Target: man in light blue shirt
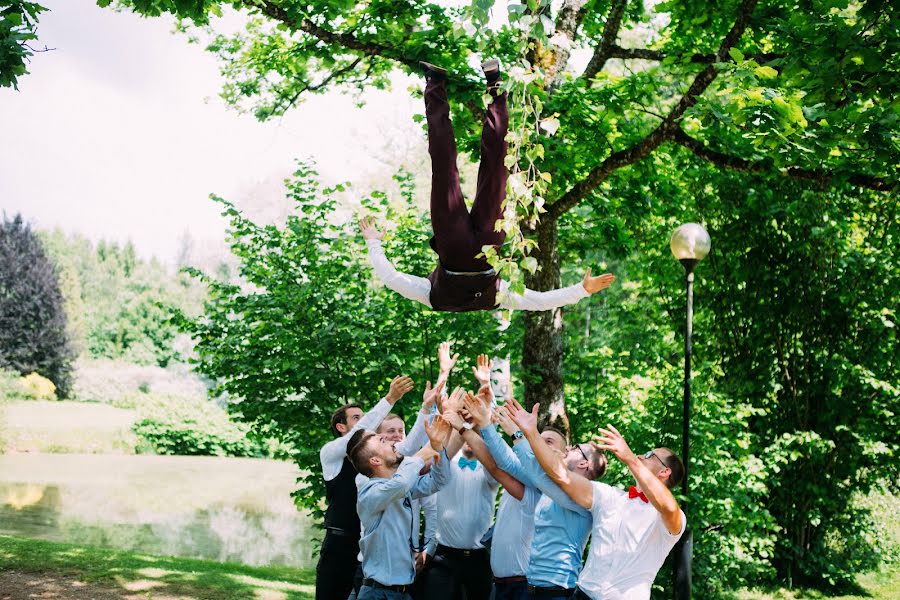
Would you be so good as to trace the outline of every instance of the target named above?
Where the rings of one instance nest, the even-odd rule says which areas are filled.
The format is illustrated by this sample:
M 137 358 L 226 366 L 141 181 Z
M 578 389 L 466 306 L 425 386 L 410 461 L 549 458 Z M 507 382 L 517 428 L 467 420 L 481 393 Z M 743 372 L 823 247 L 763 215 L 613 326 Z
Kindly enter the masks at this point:
M 592 524 L 591 514 L 573 501 L 551 480 L 539 465 L 530 446 L 526 443 L 518 443 L 513 450 L 503 441 L 490 421 L 490 412 L 476 408 L 476 413 L 467 405 L 481 432 L 487 446 L 500 468 L 527 485 L 538 488 L 543 494 L 535 509 L 534 520 L 534 533 L 527 572 L 529 595 L 547 600 L 560 600 L 568 598 L 574 593 L 578 576 L 582 566 L 582 556 Z M 606 467 L 606 457 L 591 445 L 585 444 L 568 447 L 563 459 L 567 467 L 591 480 L 601 477 Z M 509 418 L 505 406 L 498 409 L 499 418 Z M 522 437 L 522 433 L 517 431 L 515 437 Z M 513 405 L 518 406 L 513 399 L 508 401 Z
M 413 498 L 419 498 L 436 492 L 447 482 L 449 460 L 443 450 L 443 444 L 450 432 L 450 426 L 437 415 L 429 426 L 426 422 L 425 427 L 430 443 L 413 456 L 405 458 L 396 451 L 393 441 L 372 431 L 358 431 L 348 443 L 348 456 L 354 467 L 369 479 L 358 489 L 357 508 L 364 532 L 360 542 L 363 559 L 363 585 L 358 596 L 359 600 L 410 600 L 409 588 L 415 578 L 415 571 L 412 536 L 414 515 L 411 506 Z M 428 462 L 435 464 L 427 475 L 418 475 Z

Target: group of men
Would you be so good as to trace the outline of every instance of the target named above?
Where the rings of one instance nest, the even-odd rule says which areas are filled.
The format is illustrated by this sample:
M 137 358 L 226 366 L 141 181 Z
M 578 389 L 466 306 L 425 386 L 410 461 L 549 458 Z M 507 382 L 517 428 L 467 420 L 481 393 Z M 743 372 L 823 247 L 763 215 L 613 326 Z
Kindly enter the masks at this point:
M 512 400 L 497 408 L 490 387 L 490 359 L 482 354 L 473 368 L 479 387 L 476 395 L 459 388 L 447 395 L 443 391 L 456 360 L 446 343 L 439 348 L 440 375 L 434 387 L 426 385 L 421 408 L 407 437 L 404 423 L 391 409 L 414 385 L 408 376 L 395 377 L 386 396 L 366 414 L 359 405 L 347 405 L 334 412 L 331 424 L 335 439 L 324 446 L 320 454 L 327 493 L 326 532 L 317 569 L 316 598 L 331 600 L 472 600 L 534 598 L 646 599 L 663 560 L 685 530 L 686 520 L 670 490 L 682 480 L 685 470 L 677 455 L 662 447 L 636 457 L 615 427 L 607 426 L 592 442 L 570 445 L 561 431 L 537 428 L 537 404 L 530 413 Z M 438 256 L 438 265 L 426 279 L 395 270 L 381 247 L 383 234 L 369 218 L 359 222 L 374 272 L 387 287 L 434 310 L 458 312 L 503 308 L 542 311 L 572 304 L 608 287 L 615 278 L 610 274 L 591 277 L 589 268 L 580 283 L 555 290 L 514 293 L 484 258 L 484 246 L 501 247 L 506 235 L 495 225 L 502 214 L 508 172 L 505 164 L 508 112 L 499 63 L 493 59 L 482 64 L 490 102 L 485 112 L 477 186 L 472 208 L 467 208 L 461 190 L 446 86 L 448 71 L 422 62 L 426 80 L 424 99 L 432 168 L 431 218 L 434 235 L 429 243 Z M 605 471 L 608 451 L 630 468 L 636 483 L 626 492 L 596 481 Z M 586 565 L 582 561 L 588 538 L 592 539 Z M 504 489 L 494 518 L 496 495 L 499 487 Z M 420 531 L 420 509 L 425 511 L 424 536 Z M 509 436 L 510 446 L 497 431 L 498 424 Z
M 537 429 L 538 404 L 529 413 L 512 399 L 497 407 L 490 386 L 491 361 L 483 354 L 472 369 L 480 389 L 474 394 L 459 387 L 447 395 L 443 389 L 458 358 L 446 342 L 439 347 L 440 376 L 434 388 L 427 384 L 416 420 L 407 437 L 402 419 L 391 409 L 414 386 L 410 377 L 395 377 L 386 396 L 367 413 L 354 404 L 335 411 L 331 427 L 336 437 L 320 453 L 327 492 L 326 533 L 318 566 L 316 598 L 334 600 L 420 600 L 474 600 L 532 598 L 648 599 L 653 581 L 666 556 L 685 530 L 686 519 L 670 490 L 680 482 L 685 470 L 678 457 L 665 447 L 636 456 L 613 425 L 602 429 L 592 442 L 567 445 L 565 435 L 552 428 Z M 636 482 L 627 491 L 597 481 L 606 471 L 608 452 L 627 465 Z M 424 536 L 420 531 L 420 506 L 425 512 Z M 495 517 L 494 510 L 498 487 L 503 489 Z M 586 564 L 581 563 L 589 537 L 591 541 Z M 509 437 L 509 444 L 498 431 L 498 425 Z

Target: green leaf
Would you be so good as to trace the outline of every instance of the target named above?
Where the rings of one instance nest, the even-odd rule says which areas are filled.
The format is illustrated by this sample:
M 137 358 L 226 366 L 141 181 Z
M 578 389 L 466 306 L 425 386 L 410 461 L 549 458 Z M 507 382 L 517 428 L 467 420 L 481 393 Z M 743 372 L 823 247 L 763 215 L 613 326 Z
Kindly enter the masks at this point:
M 754 69 L 754 73 L 760 77 L 767 78 L 774 78 L 778 76 L 777 70 L 771 67 L 767 66 L 760 66 Z

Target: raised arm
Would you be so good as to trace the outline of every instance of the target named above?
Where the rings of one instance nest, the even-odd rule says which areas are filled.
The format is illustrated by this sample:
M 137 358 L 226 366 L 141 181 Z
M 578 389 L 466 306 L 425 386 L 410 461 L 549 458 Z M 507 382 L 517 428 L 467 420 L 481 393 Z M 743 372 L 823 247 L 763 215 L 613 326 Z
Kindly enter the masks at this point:
M 508 413 L 525 436 L 525 444 L 519 444 L 515 450 L 525 468 L 534 468 L 536 472 L 529 471 L 536 487 L 565 509 L 583 513 L 590 510 L 593 499 L 593 491 L 590 481 L 581 477 L 587 485 L 587 495 L 584 497 L 584 491 L 576 498 L 549 473 L 537 458 L 539 451 L 547 458 L 555 456 L 563 471 L 568 472 L 558 453 L 548 446 L 537 430 L 537 414 L 541 404 L 535 404 L 530 413 L 514 400 L 510 399 L 499 411 Z M 560 470 L 554 469 L 556 476 L 566 477 Z
M 445 341 L 440 344 L 438 350 L 439 374 L 436 385 L 445 385 L 458 359 L 459 353 L 451 354 L 451 342 Z
M 435 416 L 431 423 L 425 425 L 426 432 L 429 439 L 429 445 L 423 448 L 420 452 L 432 452 L 436 454 L 431 470 L 425 475 L 418 478 L 412 489 L 412 497 L 419 498 L 430 495 L 444 487 L 449 479 L 449 459 L 443 447 L 444 441 L 451 426 L 439 415 Z
M 481 462 L 486 471 L 514 497 L 519 501 L 524 497 L 524 485 L 516 479 L 498 467 L 496 462 L 479 434 L 471 429 L 466 427 L 466 423 L 458 413 L 448 413 L 444 414 L 444 419 L 450 423 L 452 427 L 458 431 L 465 442 L 469 444 L 477 460 Z M 468 398 L 473 397 L 469 393 L 466 398 L 468 403 Z
M 381 242 L 383 235 L 375 226 L 372 218 L 367 218 L 360 221 L 359 225 L 366 243 L 370 262 L 377 277 L 390 289 L 411 300 L 417 301 L 430 307 L 430 297 L 431 285 L 428 279 L 414 276 L 409 274 L 399 272 L 386 257 Z
M 585 277 L 581 283 L 559 289 L 543 292 L 528 289 L 522 294 L 511 293 L 506 282 L 501 282 L 501 307 L 517 310 L 538 311 L 545 311 L 576 303 L 592 294 L 607 288 L 614 281 L 614 276 L 607 273 L 593 278 L 588 267 Z
M 432 389 L 430 382 L 427 382 L 425 391 L 423 395 L 423 402 L 421 408 L 417 414 L 416 420 L 408 436 L 403 440 L 395 445 L 395 449 L 404 456 L 413 454 L 421 448 L 428 440 L 424 425 L 425 421 L 431 416 L 433 408 L 435 404 L 435 399 L 442 392 L 443 384 L 439 384 Z
M 601 449 L 609 450 L 628 467 L 641 490 L 649 501 L 660 514 L 667 529 L 671 534 L 681 533 L 683 524 L 681 512 L 676 499 L 666 485 L 644 465 L 642 461 L 634 454 L 622 436 L 614 426 L 608 425 L 606 429 L 601 427 L 599 436 L 595 437 L 595 441 Z
M 419 472 L 424 466 L 424 460 L 417 455 L 403 460 L 396 472 L 390 479 L 381 479 L 373 478 L 360 490 L 357 503 L 358 510 L 374 514 L 384 511 L 390 503 L 406 495 L 417 482 Z
M 395 377 L 392 381 L 387 395 L 374 407 L 362 416 L 352 428 L 344 435 L 325 444 L 320 451 L 320 461 L 322 465 L 325 480 L 329 481 L 339 474 L 346 454 L 348 442 L 354 433 L 360 429 L 376 430 L 392 408 L 406 393 L 412 389 L 413 383 L 411 378 L 402 375 Z

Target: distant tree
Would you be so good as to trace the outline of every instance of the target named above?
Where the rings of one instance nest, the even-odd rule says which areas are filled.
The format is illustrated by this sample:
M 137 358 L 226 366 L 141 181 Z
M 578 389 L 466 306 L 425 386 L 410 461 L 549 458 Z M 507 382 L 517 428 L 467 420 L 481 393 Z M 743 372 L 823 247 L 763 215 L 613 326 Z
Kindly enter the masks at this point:
M 67 321 L 57 273 L 35 233 L 24 223 L 20 215 L 9 221 L 5 215 L 0 230 L 0 368 L 9 368 L 24 374 L 36 372 L 52 381 L 56 386 L 60 398 L 66 397 L 71 387 L 73 351 L 67 329 Z

